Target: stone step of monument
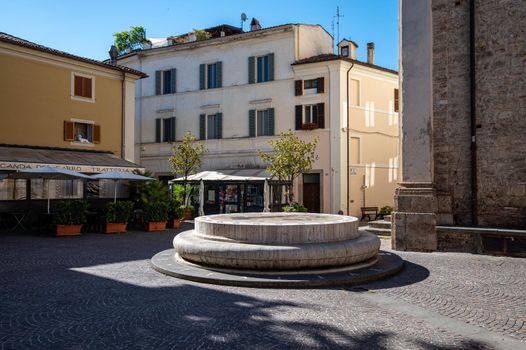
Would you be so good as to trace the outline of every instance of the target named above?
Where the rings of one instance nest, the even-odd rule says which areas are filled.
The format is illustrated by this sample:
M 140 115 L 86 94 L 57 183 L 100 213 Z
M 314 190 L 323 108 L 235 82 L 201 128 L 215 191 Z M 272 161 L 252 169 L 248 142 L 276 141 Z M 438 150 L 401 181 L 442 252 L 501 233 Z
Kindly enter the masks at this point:
M 391 222 L 391 215 L 385 215 L 383 218 L 383 220 Z
M 360 231 L 366 231 L 370 233 L 372 233 L 379 236 L 390 236 L 391 234 L 391 229 L 380 228 L 376 228 L 368 226 L 364 226 L 359 228 Z
M 369 226 L 373 228 L 386 229 L 390 229 L 391 227 L 391 221 L 381 220 L 375 220 L 377 221 L 372 221 L 368 223 L 368 227 Z

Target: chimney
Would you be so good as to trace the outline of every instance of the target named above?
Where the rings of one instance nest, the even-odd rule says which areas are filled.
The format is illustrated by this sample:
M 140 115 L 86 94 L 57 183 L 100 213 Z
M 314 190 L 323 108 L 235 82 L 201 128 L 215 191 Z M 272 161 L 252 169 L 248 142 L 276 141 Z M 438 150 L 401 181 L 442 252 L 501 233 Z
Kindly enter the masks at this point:
M 118 50 L 115 45 L 112 45 L 109 50 L 110 62 L 110 64 L 114 64 L 115 65 L 117 61 L 118 54 Z
M 261 28 L 260 22 L 255 18 L 252 18 L 250 26 L 251 30 L 250 28 L 251 31 L 260 30 Z
M 367 63 L 372 64 L 374 64 L 374 50 L 375 46 L 374 42 L 371 42 L 367 43 Z

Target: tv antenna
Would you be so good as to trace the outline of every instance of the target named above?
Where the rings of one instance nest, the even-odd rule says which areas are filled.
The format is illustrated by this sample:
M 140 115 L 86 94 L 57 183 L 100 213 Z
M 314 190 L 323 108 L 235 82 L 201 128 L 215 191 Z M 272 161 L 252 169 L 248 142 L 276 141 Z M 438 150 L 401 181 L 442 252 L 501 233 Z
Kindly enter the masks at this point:
M 338 7 L 337 5 L 336 14 L 333 18 L 336 18 L 337 36 L 337 43 L 341 42 L 340 41 L 340 18 L 341 18 L 345 17 L 340 13 L 339 5 Z
M 247 15 L 245 13 L 241 13 L 241 30 L 244 31 L 244 23 L 247 19 Z

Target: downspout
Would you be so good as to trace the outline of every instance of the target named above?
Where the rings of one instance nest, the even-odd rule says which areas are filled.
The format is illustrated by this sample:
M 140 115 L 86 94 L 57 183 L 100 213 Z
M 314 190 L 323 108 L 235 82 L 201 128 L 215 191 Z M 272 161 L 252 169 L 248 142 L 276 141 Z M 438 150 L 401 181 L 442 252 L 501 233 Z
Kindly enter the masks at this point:
M 346 175 L 347 187 L 347 200 L 346 204 L 347 212 L 347 216 L 351 215 L 350 214 L 350 175 L 350 150 L 349 152 L 350 144 L 350 137 L 349 133 L 350 127 L 350 112 L 349 114 L 350 108 L 349 104 L 350 102 L 349 79 L 349 75 L 351 70 L 354 66 L 354 62 L 351 62 L 351 67 L 347 70 L 346 87 L 347 87 L 346 92 L 347 93 L 346 100 L 347 101 L 346 106 L 346 116 L 347 120 L 346 135 L 347 140 L 346 141 L 347 147 L 346 151 L 347 161 L 346 171 L 347 177 Z
M 332 198 L 333 196 L 334 181 L 333 168 L 332 160 L 331 156 L 332 152 L 331 133 L 329 130 L 329 163 L 330 185 L 330 194 L 329 198 L 330 208 L 330 213 L 334 213 L 333 202 Z M 331 110 L 332 110 L 331 106 L 330 79 L 331 75 L 330 74 L 330 69 L 328 64 L 326 67 L 328 72 L 327 77 L 327 89 L 325 89 L 327 92 L 327 99 L 328 103 L 327 103 L 329 110 L 328 117 L 329 115 L 329 124 L 330 122 Z M 331 131 L 331 125 L 329 129 Z
M 469 12 L 470 20 L 470 116 L 471 148 L 470 146 L 471 154 L 471 212 L 472 224 L 477 227 L 478 223 L 477 215 L 478 211 L 478 194 L 477 171 L 477 155 L 476 132 L 477 127 L 476 122 L 476 76 L 475 41 L 475 0 L 471 0 Z
M 121 117 L 122 121 L 121 126 L 121 158 L 125 160 L 125 126 L 126 128 L 125 119 L 125 99 L 126 93 L 125 80 L 126 76 L 124 70 L 122 73 L 122 85 L 121 90 L 122 96 L 121 101 Z

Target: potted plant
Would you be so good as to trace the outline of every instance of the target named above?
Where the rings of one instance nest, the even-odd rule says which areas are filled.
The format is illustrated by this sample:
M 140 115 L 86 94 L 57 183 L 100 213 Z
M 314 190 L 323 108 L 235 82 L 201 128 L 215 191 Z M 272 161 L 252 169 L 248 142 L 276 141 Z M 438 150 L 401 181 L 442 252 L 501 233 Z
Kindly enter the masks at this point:
M 86 223 L 86 217 L 85 212 L 88 206 L 87 202 L 82 200 L 72 200 L 68 201 L 58 201 L 55 206 L 56 212 L 54 217 L 54 221 L 56 225 L 56 236 L 65 236 L 80 235 L 81 231 L 82 225 Z
M 194 209 L 192 205 L 183 205 L 179 207 L 179 209 L 182 214 L 182 219 L 187 220 L 191 220 L 193 217 L 193 213 Z
M 105 233 L 121 233 L 126 232 L 126 227 L 134 204 L 130 201 L 120 201 L 113 203 L 107 203 L 106 208 L 106 214 L 105 218 L 106 220 Z
M 168 227 L 177 229 L 180 228 L 181 222 L 182 217 L 183 219 L 183 214 L 178 204 L 177 200 L 172 199 L 169 201 L 168 218 Z
M 158 201 L 154 202 L 150 202 L 144 205 L 144 218 L 147 224 L 147 228 L 146 229 L 148 232 L 165 230 L 168 218 L 168 206 L 167 201 Z
M 296 202 L 293 202 L 283 207 L 283 211 L 286 212 L 306 212 L 308 211 L 306 207 Z

